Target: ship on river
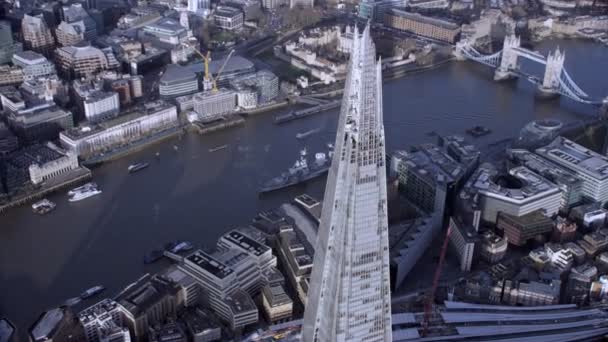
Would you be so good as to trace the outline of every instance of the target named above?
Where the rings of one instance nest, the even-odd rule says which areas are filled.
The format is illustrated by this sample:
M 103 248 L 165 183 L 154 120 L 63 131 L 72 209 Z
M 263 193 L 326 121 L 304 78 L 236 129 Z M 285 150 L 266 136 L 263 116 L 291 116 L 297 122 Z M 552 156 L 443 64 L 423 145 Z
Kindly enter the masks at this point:
M 258 191 L 260 193 L 265 193 L 281 189 L 301 183 L 318 177 L 326 173 L 329 169 L 331 165 L 331 160 L 333 156 L 333 145 L 328 144 L 328 154 L 320 152 L 315 154 L 314 160 L 310 166 L 307 157 L 307 150 L 303 149 L 300 153 L 300 157 L 287 171 L 265 183 Z

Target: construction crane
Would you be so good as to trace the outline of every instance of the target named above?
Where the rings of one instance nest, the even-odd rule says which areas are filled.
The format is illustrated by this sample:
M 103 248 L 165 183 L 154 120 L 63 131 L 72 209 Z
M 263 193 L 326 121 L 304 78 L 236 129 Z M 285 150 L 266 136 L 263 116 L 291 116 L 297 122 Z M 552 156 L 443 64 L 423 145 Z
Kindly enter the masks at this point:
M 422 324 L 423 329 L 422 333 L 422 337 L 425 337 L 427 335 L 430 317 L 432 313 L 435 296 L 435 293 L 437 289 L 445 257 L 450 236 L 451 235 L 452 225 L 448 225 L 446 234 L 442 246 L 439 261 L 434 275 L 433 282 L 431 290 L 426 299 L 424 306 L 424 318 Z
M 223 63 L 215 77 L 210 74 L 209 67 L 211 60 L 210 52 L 208 50 L 207 54 L 204 54 L 193 46 L 187 43 L 181 43 L 184 45 L 191 48 L 202 58 L 204 65 L 204 69 L 203 90 L 207 91 L 211 89 L 214 93 L 218 91 L 217 82 L 227 63 L 230 58 L 235 51 L 233 48 L 228 55 L 225 59 Z
M 208 91 L 206 90 L 211 90 L 213 83 L 212 78 L 209 72 L 209 64 L 211 61 L 210 53 L 208 50 L 207 54 L 204 54 L 196 48 L 190 44 L 184 42 L 182 45 L 190 48 L 194 51 L 200 56 L 203 61 L 204 65 L 203 90 Z
M 223 63 L 218 71 L 218 72 L 214 78 L 212 78 L 213 86 L 213 91 L 217 91 L 218 90 L 217 86 L 217 82 L 219 79 L 223 71 L 229 60 L 232 56 L 235 51 L 233 48 L 229 53 L 227 57 L 225 58 Z

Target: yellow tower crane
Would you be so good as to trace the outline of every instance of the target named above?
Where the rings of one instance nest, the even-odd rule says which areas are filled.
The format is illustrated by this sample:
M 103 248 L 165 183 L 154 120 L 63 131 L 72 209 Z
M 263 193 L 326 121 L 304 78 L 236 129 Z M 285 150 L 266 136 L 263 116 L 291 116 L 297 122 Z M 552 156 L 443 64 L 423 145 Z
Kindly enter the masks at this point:
M 184 42 L 183 44 L 191 48 L 202 58 L 204 65 L 204 69 L 203 90 L 206 91 L 211 90 L 214 92 L 218 91 L 217 85 L 217 81 L 224 69 L 228 61 L 231 57 L 235 50 L 231 50 L 227 57 L 225 59 L 223 63 L 215 77 L 212 77 L 209 71 L 209 64 L 211 60 L 210 52 L 208 51 L 206 55 L 204 54 L 193 46 Z

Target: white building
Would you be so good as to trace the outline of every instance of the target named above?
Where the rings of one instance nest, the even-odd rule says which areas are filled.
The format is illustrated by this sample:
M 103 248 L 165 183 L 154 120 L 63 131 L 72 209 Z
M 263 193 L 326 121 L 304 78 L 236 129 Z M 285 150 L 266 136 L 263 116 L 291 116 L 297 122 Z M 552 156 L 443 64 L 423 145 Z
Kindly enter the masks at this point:
M 239 30 L 243 27 L 244 21 L 244 16 L 242 11 L 236 8 L 231 7 L 227 6 L 218 6 L 215 10 L 213 15 L 216 25 L 221 28 L 227 30 Z
M 13 64 L 22 68 L 24 80 L 28 81 L 40 77 L 49 77 L 56 74 L 55 65 L 42 55 L 29 50 L 14 54 L 12 58 Z
M 556 214 L 561 206 L 562 196 L 560 188 L 539 175 L 522 166 L 511 169 L 508 174 L 501 178 L 511 178 L 516 185 L 497 183 L 498 171 L 491 164 L 483 164 L 473 175 L 465 186 L 465 190 L 459 196 L 464 200 L 477 198 L 477 204 L 481 210 L 482 220 L 491 223 L 495 223 L 499 212 L 519 217 L 537 210 L 543 210 L 545 216 L 551 217 Z
M 592 151 L 563 137 L 558 137 L 550 144 L 544 147 L 537 149 L 536 153 L 575 173 L 576 176 L 583 181 L 582 192 L 584 197 L 590 200 L 600 202 L 602 205 L 608 201 L 608 158 Z
M 451 217 L 450 220 L 451 233 L 450 238 L 450 244 L 460 259 L 461 271 L 470 271 L 471 269 L 473 259 L 475 243 L 477 239 L 477 232 L 471 227 L 465 225 Z
M 382 88 L 381 63 L 376 61 L 376 52 L 368 25 L 361 36 L 355 28 L 349 72 L 346 81 L 343 106 L 341 110 L 335 147 L 336 155 L 342 157 L 332 164 L 328 177 L 318 234 L 302 331 L 302 341 L 392 341 L 387 206 L 387 196 L 384 131 L 382 111 Z
M 118 115 L 120 111 L 119 93 L 113 92 L 93 91 L 84 99 L 84 108 L 85 116 L 89 121 L 94 122 L 101 121 Z
M 107 338 L 107 330 L 116 327 L 123 327 L 123 320 L 124 310 L 121 305 L 110 299 L 103 299 L 103 300 L 85 309 L 78 314 L 78 318 L 84 329 L 86 340 L 88 342 L 98 342 L 103 341 L 104 338 Z
M 237 92 L 237 104 L 239 108 L 246 109 L 255 109 L 258 105 L 258 94 L 256 90 L 252 87 L 246 86 L 243 86 L 236 88 Z
M 160 101 L 155 103 L 147 104 L 145 112 L 138 112 L 118 117 L 118 118 L 97 124 L 74 128 L 64 131 L 60 133 L 60 140 L 63 147 L 74 152 L 81 157 L 86 157 L 107 151 L 135 140 L 141 139 L 151 134 L 175 127 L 179 124 L 176 107 Z
M 254 303 L 249 294 L 240 288 L 241 284 L 235 270 L 210 254 L 199 250 L 184 258 L 183 263 L 179 265 L 180 269 L 194 278 L 203 289 L 203 299 L 209 306 L 219 317 L 228 322 L 233 329 L 258 322 L 258 311 Z
M 193 97 L 193 108 L 201 120 L 212 120 L 233 112 L 236 106 L 236 93 L 231 90 L 220 89 L 218 92 L 210 91 L 197 93 Z
M 43 153 L 37 154 L 39 161 L 30 165 L 29 168 L 29 173 L 30 179 L 33 184 L 39 184 L 65 173 L 77 169 L 79 166 L 76 154 L 69 151 L 67 152 L 60 149 L 52 143 L 50 142 L 45 145 L 49 148 Z

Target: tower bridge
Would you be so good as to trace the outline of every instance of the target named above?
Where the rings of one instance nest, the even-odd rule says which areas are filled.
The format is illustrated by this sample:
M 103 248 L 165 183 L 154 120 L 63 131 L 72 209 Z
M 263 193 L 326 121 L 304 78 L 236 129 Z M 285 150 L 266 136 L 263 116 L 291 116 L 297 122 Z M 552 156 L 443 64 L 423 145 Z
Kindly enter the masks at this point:
M 469 41 L 463 40 L 457 43 L 455 52 L 457 57 L 474 61 L 495 69 L 494 79 L 498 81 L 518 77 L 524 78 L 536 85 L 541 95 L 546 96 L 561 95 L 569 98 L 577 102 L 599 106 L 608 104 L 608 96 L 604 99 L 592 98 L 577 85 L 564 67 L 565 53 L 557 49 L 546 57 L 539 53 L 520 47 L 520 38 L 515 36 L 507 36 L 504 41 L 502 50 L 493 54 L 487 55 L 481 53 L 474 48 Z M 542 79 L 536 76 L 522 71 L 517 62 L 521 58 L 544 65 L 545 69 Z

